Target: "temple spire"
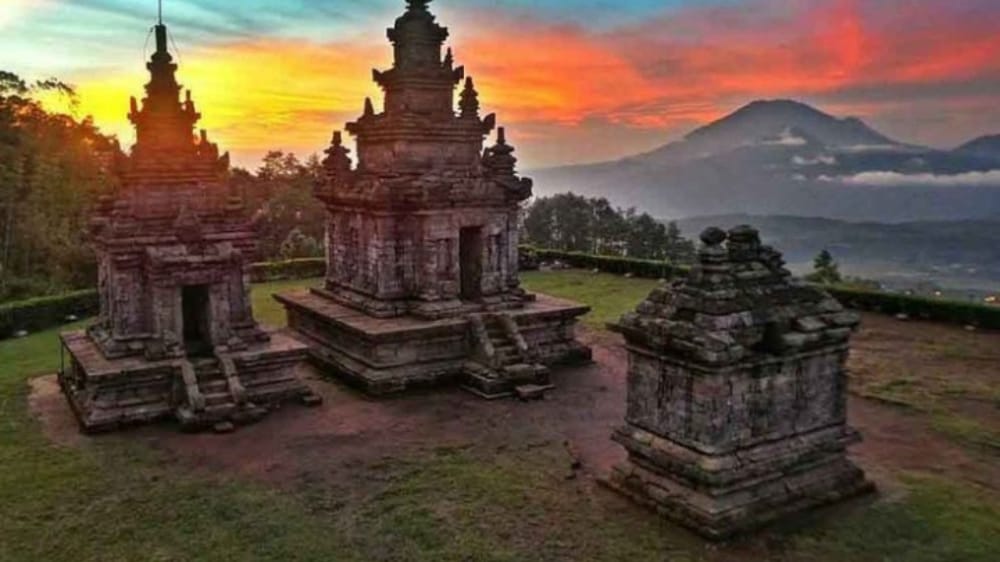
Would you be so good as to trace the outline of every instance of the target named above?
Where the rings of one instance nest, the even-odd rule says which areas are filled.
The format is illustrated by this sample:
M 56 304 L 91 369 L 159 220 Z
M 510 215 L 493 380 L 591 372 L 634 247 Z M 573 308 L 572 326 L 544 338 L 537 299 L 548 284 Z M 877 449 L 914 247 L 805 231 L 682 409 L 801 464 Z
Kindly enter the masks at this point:
M 480 105 L 478 97 L 478 93 L 475 89 L 472 77 L 468 77 L 465 82 L 465 86 L 461 94 L 460 107 L 462 118 L 478 118 L 479 114 Z
M 158 4 L 157 25 L 155 26 L 156 42 L 156 53 L 162 55 L 168 53 L 168 44 L 167 29 L 163 22 L 163 6 L 162 0 L 158 0 Z

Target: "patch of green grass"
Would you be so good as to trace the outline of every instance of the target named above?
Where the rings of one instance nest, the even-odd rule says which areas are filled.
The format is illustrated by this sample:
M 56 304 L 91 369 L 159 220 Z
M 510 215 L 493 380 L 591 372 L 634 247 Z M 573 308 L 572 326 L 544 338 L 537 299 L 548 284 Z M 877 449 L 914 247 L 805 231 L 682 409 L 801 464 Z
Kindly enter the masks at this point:
M 255 317 L 259 322 L 271 326 L 281 327 L 286 325 L 285 308 L 273 298 L 274 294 L 321 286 L 323 279 L 308 279 L 301 280 L 283 281 L 254 285 L 252 292 L 252 303 Z
M 27 411 L 27 382 L 32 376 L 54 372 L 59 366 L 58 330 L 51 330 L 20 339 L 0 342 L 0 561 L 15 561 L 252 560 L 361 560 L 340 538 L 328 532 L 329 521 L 312 516 L 296 499 L 262 487 L 221 477 L 196 476 L 170 464 L 124 435 L 90 440 L 80 449 L 63 448 L 48 441 Z
M 584 324 L 592 328 L 603 329 L 608 322 L 615 322 L 624 314 L 634 309 L 660 283 L 656 280 L 632 278 L 603 273 L 596 274 L 579 270 L 569 270 L 557 272 L 527 272 L 521 275 L 523 286 L 529 291 L 542 293 L 583 303 L 592 306 L 592 312 L 583 319 Z
M 909 493 L 900 502 L 884 501 L 855 512 L 834 522 L 825 529 L 809 533 L 794 541 L 796 556 L 791 560 L 840 560 L 854 562 L 984 562 L 993 561 L 1000 550 L 1000 509 L 993 494 L 931 477 L 911 475 L 905 478 Z
M 59 362 L 57 334 L 54 330 L 0 343 L 0 561 L 260 560 L 403 561 L 622 561 L 649 560 L 730 562 L 751 559 L 880 562 L 975 562 L 991 560 L 1000 548 L 1000 517 L 993 496 L 967 484 L 922 477 L 907 478 L 908 494 L 900 500 L 853 508 L 837 517 L 824 518 L 809 530 L 782 536 L 783 550 L 747 557 L 738 546 L 707 549 L 704 543 L 658 517 L 582 480 L 566 480 L 566 454 L 558 444 L 503 450 L 447 449 L 387 460 L 367 473 L 381 483 L 358 490 L 324 476 L 294 492 L 279 491 L 226 475 L 206 475 L 172 463 L 126 434 L 89 440 L 79 448 L 60 447 L 47 440 L 27 411 L 27 380 L 32 376 L 55 371 Z M 633 307 L 656 283 L 580 272 L 527 274 L 526 287 L 594 305 L 590 325 L 599 327 Z M 316 280 L 255 285 L 253 298 L 261 321 L 283 325 L 284 312 L 271 302 L 270 293 L 316 284 Z
M 996 407 L 996 388 L 976 381 L 967 381 L 960 378 L 940 379 L 904 375 L 898 377 L 870 382 L 854 390 L 861 396 L 877 400 L 887 404 L 903 407 L 928 416 L 932 428 L 957 443 L 983 451 L 995 453 L 1000 452 L 1000 430 L 990 427 L 982 421 L 969 416 L 965 411 L 964 403 L 955 399 L 980 400 Z
M 949 411 L 938 411 L 932 417 L 932 427 L 936 430 L 959 442 L 996 453 L 1000 453 L 1000 430 L 989 427 L 977 420 Z
M 606 561 L 665 560 L 680 562 L 700 560 L 701 540 L 601 489 L 596 493 L 582 481 L 565 479 L 569 460 L 561 446 L 552 444 L 508 450 L 501 454 L 470 450 L 438 450 L 420 458 L 404 460 L 390 467 L 386 483 L 361 509 L 349 532 L 368 560 L 505 561 L 589 560 Z

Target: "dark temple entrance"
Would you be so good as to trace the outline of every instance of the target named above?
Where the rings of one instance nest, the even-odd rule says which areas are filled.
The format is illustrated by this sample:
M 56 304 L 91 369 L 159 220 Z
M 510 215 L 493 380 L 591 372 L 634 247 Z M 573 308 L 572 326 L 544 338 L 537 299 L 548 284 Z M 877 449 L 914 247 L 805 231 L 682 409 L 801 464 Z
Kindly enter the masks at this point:
M 184 340 L 186 350 L 189 356 L 201 356 L 211 354 L 213 348 L 211 340 L 209 302 L 209 287 L 204 285 L 198 286 L 187 286 L 182 288 L 182 305 Z
M 460 229 L 460 238 L 459 242 L 460 254 L 461 296 L 463 300 L 475 300 L 480 298 L 482 293 L 482 268 L 483 244 L 482 227 L 469 227 Z

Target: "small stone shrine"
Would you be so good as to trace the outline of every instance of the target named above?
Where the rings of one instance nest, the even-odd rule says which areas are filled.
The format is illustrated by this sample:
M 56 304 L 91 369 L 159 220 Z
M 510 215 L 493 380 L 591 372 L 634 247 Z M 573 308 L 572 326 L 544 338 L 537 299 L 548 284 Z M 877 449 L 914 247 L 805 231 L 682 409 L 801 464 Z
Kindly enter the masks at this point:
M 428 0 L 409 0 L 407 10 L 387 33 L 394 47 L 394 66 L 385 72 L 373 71 L 374 79 L 385 92 L 383 112 L 377 112 L 371 100 L 366 100 L 362 117 L 346 127 L 357 140 L 358 164 L 354 167 L 340 132 L 335 133 L 325 161 L 326 177 L 316 188 L 316 195 L 328 209 L 326 282 L 323 288 L 277 297 L 287 307 L 289 325 L 311 341 L 314 360 L 328 370 L 374 394 L 393 393 L 414 387 L 454 381 L 489 399 L 549 386 L 548 365 L 591 357 L 589 350 L 574 340 L 574 325 L 587 307 L 548 297 L 531 295 L 520 289 L 518 271 L 518 222 L 521 203 L 532 195 L 532 181 L 516 175 L 514 151 L 500 127 L 495 146 L 483 149 L 484 139 L 495 127 L 495 115 L 481 116 L 477 91 L 462 67 L 456 67 L 451 51 L 441 52 L 449 33 L 428 10 Z M 456 113 L 454 90 L 464 81 Z
M 627 421 L 612 437 L 626 448 L 629 459 L 614 469 L 607 483 L 613 488 L 710 538 L 723 538 L 764 524 L 782 516 L 873 490 L 862 471 L 846 458 L 846 447 L 861 438 L 847 424 L 847 375 L 845 369 L 850 337 L 860 320 L 825 292 L 791 279 L 780 254 L 761 244 L 757 230 L 744 225 L 727 233 L 714 227 L 703 232 L 699 263 L 688 278 L 654 290 L 649 297 L 612 327 L 625 337 L 629 354 Z
M 261 417 L 269 406 L 291 398 L 313 403 L 319 400 L 295 376 L 295 368 L 307 355 L 306 346 L 279 332 L 267 333 L 254 320 L 244 267 L 256 252 L 256 241 L 239 196 L 227 188 L 228 161 L 203 131 L 197 140 L 193 129 L 200 116 L 189 94 L 180 102 L 180 87 L 175 78 L 177 67 L 167 49 L 167 29 L 161 22 L 155 28 L 156 50 L 147 66 L 151 76 L 141 108 L 133 97 L 129 117 L 136 129 L 137 141 L 129 157 L 119 164 L 121 187 L 117 195 L 102 197 L 91 222 L 91 237 L 98 257 L 100 317 L 87 331 L 61 334 L 62 346 L 70 361 L 60 370 L 60 384 L 85 432 L 113 430 L 122 426 L 174 417 L 186 428 L 216 427 L 220 431 Z

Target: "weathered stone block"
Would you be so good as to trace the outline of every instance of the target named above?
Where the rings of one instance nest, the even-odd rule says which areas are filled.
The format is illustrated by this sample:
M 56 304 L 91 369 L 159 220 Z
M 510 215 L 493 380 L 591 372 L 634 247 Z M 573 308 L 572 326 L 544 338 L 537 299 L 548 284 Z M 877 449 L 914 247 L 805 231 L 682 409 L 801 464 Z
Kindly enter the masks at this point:
M 731 232 L 729 247 L 723 245 L 728 235 L 714 228 L 703 235 L 702 263 L 687 280 L 653 292 L 648 301 L 613 327 L 626 337 L 629 355 L 626 425 L 612 436 L 628 451 L 628 461 L 613 471 L 607 482 L 614 488 L 709 537 L 724 538 L 794 512 L 872 490 L 863 473 L 846 459 L 846 446 L 859 438 L 846 424 L 846 376 L 847 340 L 858 319 L 820 291 L 792 283 L 774 251 L 761 245 L 754 229 L 741 227 Z M 670 299 L 677 307 L 667 311 L 650 304 Z

